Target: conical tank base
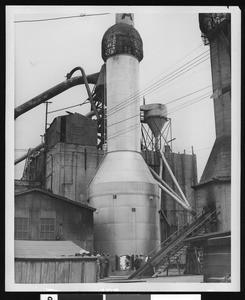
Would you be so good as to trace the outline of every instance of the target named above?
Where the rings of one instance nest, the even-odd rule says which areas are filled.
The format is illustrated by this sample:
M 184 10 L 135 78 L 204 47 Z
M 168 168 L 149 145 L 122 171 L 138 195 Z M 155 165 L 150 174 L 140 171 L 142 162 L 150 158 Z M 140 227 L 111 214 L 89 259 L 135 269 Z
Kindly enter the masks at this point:
M 99 253 L 109 253 L 114 256 L 116 256 L 141 254 L 146 255 L 153 249 L 160 244 L 159 197 L 158 187 L 147 166 L 141 154 L 137 152 L 129 151 L 115 151 L 107 154 L 89 187 L 89 204 L 97 209 L 94 216 L 95 250 Z

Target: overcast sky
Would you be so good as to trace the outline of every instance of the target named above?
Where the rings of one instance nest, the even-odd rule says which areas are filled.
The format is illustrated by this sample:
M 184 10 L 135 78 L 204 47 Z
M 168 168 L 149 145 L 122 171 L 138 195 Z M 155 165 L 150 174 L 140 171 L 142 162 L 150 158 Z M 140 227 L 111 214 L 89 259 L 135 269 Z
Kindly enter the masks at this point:
M 201 37 L 198 20 L 198 11 L 193 9 L 167 8 L 130 8 L 113 7 L 91 8 L 81 7 L 22 7 L 18 9 L 18 13 L 13 14 L 13 21 L 29 20 L 94 13 L 111 13 L 104 15 L 37 22 L 17 23 L 13 24 L 14 32 L 14 106 L 16 107 L 61 82 L 65 80 L 65 75 L 77 66 L 81 66 L 87 74 L 98 72 L 103 64 L 101 56 L 101 40 L 106 30 L 115 23 L 115 12 L 135 12 L 135 27 L 141 35 L 143 42 L 144 57 L 140 64 L 140 89 L 145 92 L 146 103 L 166 103 L 196 91 L 201 91 L 166 106 L 172 121 L 173 143 L 173 152 L 190 153 L 192 145 L 197 156 L 198 170 L 198 176 L 200 177 L 209 155 L 215 139 L 213 101 L 210 97 L 212 93 L 210 59 L 207 54 L 210 46 L 204 46 Z M 15 158 L 22 156 L 28 149 L 39 144 L 45 127 L 45 103 L 20 116 L 15 122 Z M 48 106 L 50 111 L 81 103 L 88 97 L 84 85 L 79 85 L 51 99 L 52 103 Z M 184 67 L 196 57 L 198 66 L 190 65 L 190 69 L 174 80 L 149 93 L 147 88 L 183 66 Z M 72 112 L 85 113 L 90 110 L 90 105 L 68 109 Z M 15 167 L 15 178 L 21 178 L 23 170 L 24 161 Z M 52 122 L 53 118 L 66 113 L 64 111 L 48 115 L 48 123 Z M 205 98 L 184 108 L 186 104 L 204 97 Z

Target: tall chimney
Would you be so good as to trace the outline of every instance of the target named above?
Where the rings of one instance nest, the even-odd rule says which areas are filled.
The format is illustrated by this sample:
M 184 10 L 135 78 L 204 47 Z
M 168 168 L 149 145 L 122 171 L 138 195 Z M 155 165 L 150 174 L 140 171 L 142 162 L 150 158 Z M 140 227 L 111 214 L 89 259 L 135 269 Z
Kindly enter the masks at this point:
M 102 57 L 106 64 L 107 104 L 107 132 L 108 136 L 106 156 L 94 177 L 89 187 L 89 203 L 98 210 L 94 214 L 95 234 L 95 248 L 98 253 L 109 252 L 112 257 L 129 256 L 140 254 L 146 255 L 154 248 L 160 244 L 160 235 L 158 187 L 147 166 L 141 154 L 140 147 L 141 128 L 140 119 L 139 74 L 139 63 L 143 58 L 142 40 L 138 32 L 134 27 L 134 15 L 126 14 L 116 14 L 116 24 L 109 28 L 105 33 L 102 40 Z
M 197 207 L 201 208 L 204 204 L 219 210 L 217 226 L 218 231 L 230 230 L 231 226 L 231 218 L 230 214 L 231 206 L 231 46 L 231 26 L 229 13 L 203 13 L 199 15 L 199 23 L 204 44 L 210 46 L 211 67 L 212 77 L 214 111 L 215 123 L 216 139 L 199 183 L 195 188 L 197 191 Z

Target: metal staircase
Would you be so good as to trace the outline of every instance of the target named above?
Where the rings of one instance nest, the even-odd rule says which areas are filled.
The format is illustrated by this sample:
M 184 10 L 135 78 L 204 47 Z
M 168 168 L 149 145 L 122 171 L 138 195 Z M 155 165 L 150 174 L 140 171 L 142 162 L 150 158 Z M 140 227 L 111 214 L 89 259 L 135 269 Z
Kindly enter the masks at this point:
M 186 249 L 187 247 L 184 240 L 192 236 L 196 236 L 207 223 L 216 219 L 217 214 L 216 210 L 212 211 L 205 210 L 193 217 L 193 218 L 189 223 L 185 224 L 175 232 L 156 248 L 149 253 L 147 262 L 145 263 L 137 270 L 128 277 L 131 279 L 139 277 L 140 275 L 143 276 L 145 271 L 152 266 L 154 269 L 155 275 L 154 273 L 153 277 L 157 277 L 161 273 L 168 268 L 168 266 L 179 258 Z

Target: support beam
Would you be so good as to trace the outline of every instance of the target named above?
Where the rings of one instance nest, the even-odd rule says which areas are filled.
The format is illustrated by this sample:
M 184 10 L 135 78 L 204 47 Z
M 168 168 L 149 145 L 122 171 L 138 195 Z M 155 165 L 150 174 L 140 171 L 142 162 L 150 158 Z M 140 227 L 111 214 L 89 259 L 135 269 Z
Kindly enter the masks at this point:
M 179 191 L 183 199 L 187 206 L 188 205 L 189 207 L 189 204 L 184 194 L 175 177 L 165 157 L 162 151 L 158 151 L 159 155 L 160 153 L 161 158 L 163 161 L 163 162 L 167 169 L 171 177 Z
M 183 201 L 179 195 L 163 180 L 154 170 L 150 168 L 150 170 L 152 174 L 155 178 L 156 180 L 161 179 L 161 184 L 165 186 L 165 188 L 166 188 L 173 194 L 177 197 L 178 197 L 179 200 L 183 202 Z
M 149 168 L 157 182 L 159 187 L 165 192 L 174 200 L 184 208 L 184 209 L 192 214 L 196 214 L 197 213 L 193 210 L 189 204 L 188 205 L 185 203 L 183 201 L 164 186 L 166 183 L 153 171 Z

